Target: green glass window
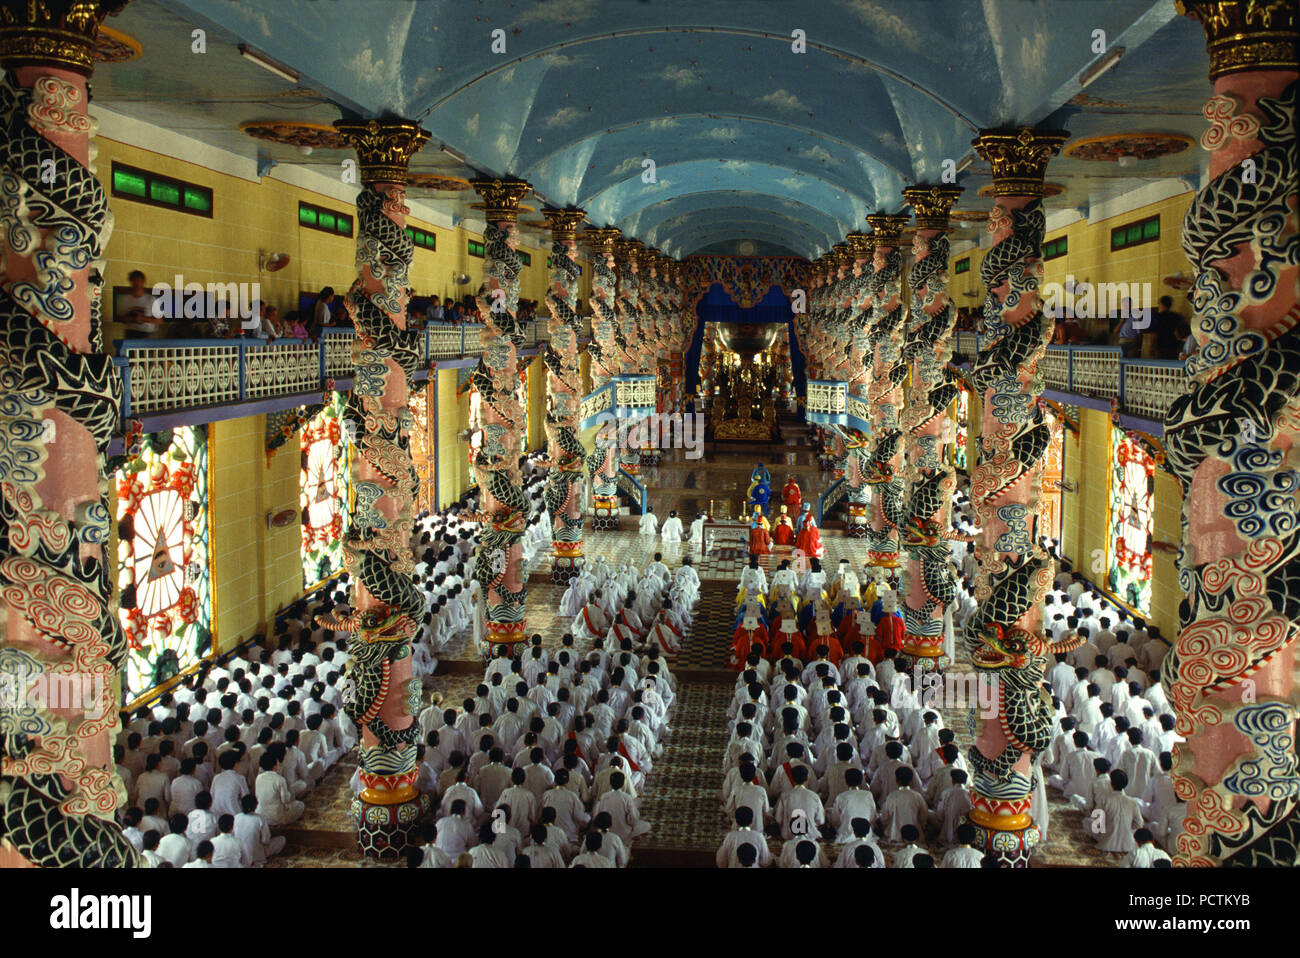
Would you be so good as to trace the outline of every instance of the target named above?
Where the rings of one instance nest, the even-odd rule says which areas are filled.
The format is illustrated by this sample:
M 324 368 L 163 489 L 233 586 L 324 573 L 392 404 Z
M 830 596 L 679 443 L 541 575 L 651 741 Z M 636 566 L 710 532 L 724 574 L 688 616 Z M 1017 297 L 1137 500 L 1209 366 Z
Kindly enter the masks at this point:
M 211 217 L 213 206 L 213 191 L 209 188 L 163 176 L 115 162 L 112 166 L 110 183 L 112 195 L 195 215 Z

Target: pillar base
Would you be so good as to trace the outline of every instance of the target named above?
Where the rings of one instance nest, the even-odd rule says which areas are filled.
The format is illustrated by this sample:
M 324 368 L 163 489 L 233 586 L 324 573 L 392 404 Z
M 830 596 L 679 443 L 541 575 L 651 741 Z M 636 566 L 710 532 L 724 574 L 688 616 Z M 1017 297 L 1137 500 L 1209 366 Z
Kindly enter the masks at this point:
M 595 496 L 593 500 L 593 510 L 592 514 L 593 528 L 598 531 L 618 530 L 619 526 L 619 501 L 617 496 L 608 497 L 602 496 Z
M 973 845 L 994 856 L 1004 868 L 1024 868 L 1029 866 L 1030 859 L 1041 837 L 1038 827 L 1034 824 L 1029 812 L 1032 795 L 1016 801 L 991 799 L 972 792 L 973 806 L 967 821 L 975 829 L 976 835 Z
M 364 854 L 384 860 L 399 859 L 410 847 L 415 847 L 420 821 L 433 807 L 432 796 L 412 789 L 413 794 L 408 798 L 389 804 L 366 801 L 360 797 L 353 799 L 350 808 L 351 815 L 357 821 L 359 846 Z
M 553 554 L 551 570 L 551 580 L 553 584 L 566 584 L 580 574 L 584 561 L 582 550 L 582 541 L 576 543 L 553 543 Z

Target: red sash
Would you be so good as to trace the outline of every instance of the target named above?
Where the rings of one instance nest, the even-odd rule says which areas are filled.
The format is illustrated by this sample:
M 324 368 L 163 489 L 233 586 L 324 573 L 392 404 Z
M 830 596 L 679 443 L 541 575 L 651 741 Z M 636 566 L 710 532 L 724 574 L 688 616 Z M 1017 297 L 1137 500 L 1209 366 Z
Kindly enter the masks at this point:
M 632 760 L 628 752 L 624 743 L 620 740 L 618 752 L 627 762 L 632 772 L 635 773 L 640 771 L 640 767 L 636 762 Z

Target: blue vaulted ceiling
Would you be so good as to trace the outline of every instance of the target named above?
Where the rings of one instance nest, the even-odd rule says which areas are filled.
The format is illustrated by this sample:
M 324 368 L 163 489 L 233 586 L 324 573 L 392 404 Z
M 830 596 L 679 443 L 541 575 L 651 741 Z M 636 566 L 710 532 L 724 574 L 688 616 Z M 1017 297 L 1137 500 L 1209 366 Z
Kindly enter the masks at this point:
M 305 159 L 288 148 L 241 142 L 237 123 L 251 119 L 295 119 L 327 123 L 341 115 L 395 114 L 419 120 L 434 137 L 415 164 L 417 169 L 515 175 L 531 181 L 541 202 L 582 207 L 596 225 L 612 224 L 676 257 L 746 241 L 813 257 L 864 224 L 868 211 L 902 211 L 900 190 L 911 183 L 939 181 L 946 161 L 961 163 L 980 127 L 1045 121 L 1067 125 L 1074 137 L 1143 129 L 1179 133 L 1199 132 L 1198 106 L 1209 90 L 1201 28 L 1175 13 L 1172 0 L 381 0 L 136 0 L 114 24 L 143 41 L 143 60 L 110 67 L 96 77 L 96 92 L 108 105 L 231 149 L 271 151 L 274 160 L 324 168 L 339 161 L 328 149 Z M 1155 178 L 1199 175 L 1204 160 L 1189 151 L 1132 169 L 1060 158 L 1048 176 L 1066 188 L 1054 206 L 1086 207 Z M 312 95 L 286 96 L 286 83 L 231 54 L 240 41 L 297 70 Z M 196 24 L 210 30 L 214 53 L 199 71 L 169 55 Z M 1106 57 L 1093 51 L 1095 31 L 1103 31 L 1107 49 L 1125 48 L 1121 62 L 1081 94 L 1080 73 Z M 987 168 L 977 161 L 962 173 L 963 207 L 988 205 L 973 194 L 988 181 Z M 461 216 L 472 193 L 431 196 Z M 806 38 L 806 53 L 791 50 L 795 30 Z M 493 52 L 493 31 L 503 31 L 505 52 Z

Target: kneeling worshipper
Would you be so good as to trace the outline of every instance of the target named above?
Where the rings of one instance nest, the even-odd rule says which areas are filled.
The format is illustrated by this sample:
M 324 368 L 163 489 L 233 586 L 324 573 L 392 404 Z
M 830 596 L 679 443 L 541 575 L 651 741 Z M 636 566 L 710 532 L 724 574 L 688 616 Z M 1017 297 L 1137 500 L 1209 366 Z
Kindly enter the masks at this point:
M 768 593 L 768 585 L 765 572 L 760 566 L 756 556 L 751 556 L 748 564 L 743 570 L 737 587 L 738 593 L 735 606 L 740 607 L 750 598 L 756 598 L 760 599 Z
M 772 534 L 772 541 L 775 546 L 785 548 L 793 547 L 795 540 L 795 534 L 792 522 L 788 514 L 787 506 L 783 505 L 780 508 L 780 513 L 775 522 Z
M 661 538 L 664 543 L 673 544 L 680 544 L 682 537 L 683 528 L 682 523 L 675 510 L 670 511 L 669 518 L 663 522 L 660 532 Z
M 647 505 L 646 510 L 639 521 L 639 534 L 644 535 L 653 536 L 657 534 L 658 519 L 651 508 Z
M 657 647 L 666 656 L 673 657 L 679 652 L 682 635 L 668 620 L 667 613 L 661 610 L 658 614 L 653 625 L 646 636 L 646 644 L 652 647 Z
M 610 629 L 611 619 L 601 607 L 603 596 L 600 589 L 596 589 L 573 623 L 573 633 L 575 640 L 596 643 L 603 641 Z
M 893 649 L 899 651 L 903 648 L 905 627 L 897 606 L 897 593 L 882 585 L 879 589 L 881 613 L 880 618 L 876 621 L 873 642 L 879 643 L 882 659 L 884 650 Z M 873 664 L 878 663 L 880 659 L 873 659 Z
M 681 590 L 682 596 L 688 607 L 694 605 L 698 598 L 700 580 L 690 557 L 686 556 L 682 560 L 680 567 L 674 574 L 675 586 Z
M 743 669 L 751 651 L 766 653 L 769 643 L 769 632 L 756 613 L 751 613 L 744 616 L 733 634 L 731 665 L 737 672 Z
M 819 558 L 825 553 L 818 529 L 816 520 L 808 511 L 796 537 L 795 546 L 806 556 Z
M 768 522 L 762 514 L 762 509 L 756 506 L 750 524 L 750 531 L 748 545 L 748 550 L 752 557 L 771 553 L 771 540 L 769 532 L 770 527 Z
M 589 569 L 584 566 L 577 575 L 570 582 L 561 599 L 559 607 L 559 614 L 565 616 L 577 616 L 588 600 L 589 595 L 595 586 L 595 578 Z
M 805 627 L 802 650 L 797 650 L 796 656 L 806 662 L 816 657 L 819 648 L 824 647 L 828 650 L 827 658 L 837 664 L 843 657 L 842 649 L 832 623 L 829 610 L 824 606 L 818 606 L 814 619 Z
M 703 548 L 704 527 L 707 516 L 702 512 L 690 523 L 689 534 L 689 543 L 692 548 L 699 549 Z

